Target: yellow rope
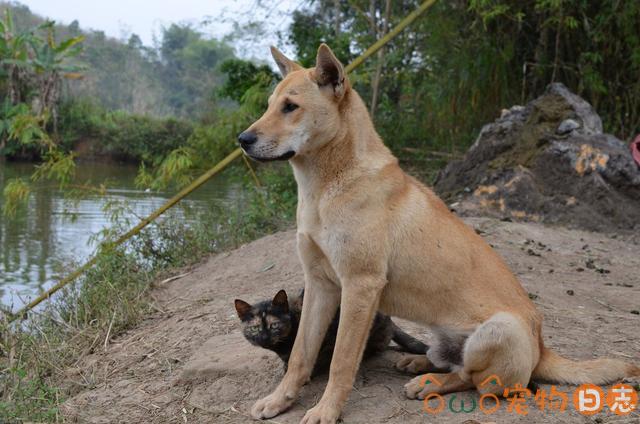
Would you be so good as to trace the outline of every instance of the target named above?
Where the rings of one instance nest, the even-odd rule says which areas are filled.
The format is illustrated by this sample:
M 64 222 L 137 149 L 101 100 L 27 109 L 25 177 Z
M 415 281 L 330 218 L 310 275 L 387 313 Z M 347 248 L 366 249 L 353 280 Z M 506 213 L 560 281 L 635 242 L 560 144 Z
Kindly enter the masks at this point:
M 105 248 L 113 248 L 118 246 L 135 235 L 169 209 L 221 171 L 238 157 L 242 155 L 256 183 L 260 188 L 260 183 L 253 169 L 242 153 L 241 149 L 237 148 L 220 162 L 170 199 L 158 209 L 145 218 L 137 225 L 113 242 L 102 247 Z M 391 31 L 375 43 L 345 68 L 347 74 L 359 66 L 368 58 L 390 41 L 434 4 L 436 0 L 426 0 L 421 6 L 406 17 Z M 94 265 L 97 261 L 99 253 L 85 263 L 17 312 L 9 317 L 9 323 L 21 317 L 25 317 L 27 312 L 59 290 L 77 278 Z
M 258 178 L 256 173 L 251 164 L 247 158 L 246 155 L 242 155 L 243 160 L 249 171 L 255 183 L 258 188 L 261 188 L 262 186 Z

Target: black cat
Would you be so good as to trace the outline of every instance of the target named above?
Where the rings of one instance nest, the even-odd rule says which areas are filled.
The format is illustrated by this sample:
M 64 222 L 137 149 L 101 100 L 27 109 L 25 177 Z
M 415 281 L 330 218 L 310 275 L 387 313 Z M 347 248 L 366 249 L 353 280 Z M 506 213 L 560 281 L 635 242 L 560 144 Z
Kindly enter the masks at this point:
M 243 325 L 243 333 L 245 337 L 251 344 L 274 351 L 282 359 L 286 368 L 298 329 L 301 314 L 304 290 L 298 296 L 289 300 L 285 290 L 280 290 L 272 300 L 268 300 L 252 305 L 242 300 L 235 299 L 235 307 L 238 315 Z M 364 353 L 365 357 L 385 349 L 392 340 L 401 347 L 404 351 L 416 354 L 425 354 L 428 346 L 404 332 L 386 315 L 377 312 Z M 339 309 L 325 336 L 315 367 L 316 371 L 326 368 L 330 363 L 336 339 L 339 320 Z

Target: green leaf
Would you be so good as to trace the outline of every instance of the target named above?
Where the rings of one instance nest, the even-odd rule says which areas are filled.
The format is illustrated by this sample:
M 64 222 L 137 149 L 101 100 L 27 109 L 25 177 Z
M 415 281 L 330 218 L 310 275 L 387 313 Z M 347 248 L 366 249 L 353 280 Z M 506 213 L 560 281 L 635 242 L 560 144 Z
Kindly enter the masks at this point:
M 79 36 L 77 37 L 69 38 L 61 43 L 56 47 L 53 50 L 58 53 L 60 53 L 64 52 L 69 49 L 73 46 L 83 41 L 84 41 L 85 37 L 83 36 Z
M 5 201 L 2 207 L 2 211 L 5 216 L 13 217 L 21 205 L 25 204 L 31 191 L 30 186 L 24 181 L 20 179 L 13 179 L 8 182 L 3 191 L 3 195 Z M 25 373 L 22 378 L 27 374 Z

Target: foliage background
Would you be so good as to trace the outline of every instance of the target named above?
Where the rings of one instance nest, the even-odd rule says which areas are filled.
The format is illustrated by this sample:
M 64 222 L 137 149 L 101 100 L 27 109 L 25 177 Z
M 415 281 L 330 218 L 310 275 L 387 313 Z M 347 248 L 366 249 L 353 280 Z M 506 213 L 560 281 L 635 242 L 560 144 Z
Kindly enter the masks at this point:
M 549 82 L 560 81 L 593 104 L 602 116 L 606 130 L 627 141 L 640 131 L 640 37 L 637 30 L 640 20 L 640 6 L 637 2 L 569 0 L 456 0 L 438 2 L 429 12 L 351 76 L 370 107 L 380 132 L 397 154 L 406 159 L 433 150 L 458 154 L 466 149 L 483 123 L 495 118 L 501 109 L 525 102 L 539 95 Z M 78 103 L 64 109 L 75 114 L 62 124 L 62 144 L 70 148 L 84 137 L 106 146 L 105 151 L 138 160 L 168 155 L 171 150 L 163 140 L 152 147 L 159 126 L 176 124 L 150 121 L 170 117 L 197 123 L 214 124 L 239 105 L 242 96 L 257 79 L 247 75 L 258 71 L 268 74 L 271 68 L 236 58 L 231 41 L 211 39 L 199 28 L 190 24 L 173 24 L 162 29 L 156 46 L 144 46 L 135 33 L 126 40 L 115 40 L 98 31 L 83 31 L 76 20 L 69 25 L 55 25 L 57 38 L 83 37 L 82 51 L 71 63 L 83 66 L 82 78 L 65 82 L 59 102 Z M 328 42 L 345 63 L 357 56 L 419 5 L 419 0 L 309 0 L 293 13 L 291 26 L 280 34 L 282 44 L 290 44 L 301 64 L 312 66 L 319 41 Z M 102 137 L 106 129 L 97 130 L 107 114 L 115 110 L 128 114 L 148 116 L 142 125 L 138 119 L 126 124 L 142 127 L 137 136 L 127 141 L 131 152 L 112 146 L 111 137 Z M 22 5 L 3 3 L 0 9 L 11 8 L 17 28 L 31 28 L 46 22 Z M 174 144 L 183 145 L 190 134 L 178 130 Z M 273 1 L 264 1 L 262 7 L 273 7 Z M 93 120 L 93 128 L 79 126 Z M 150 134 L 147 140 L 141 138 L 147 128 Z M 81 112 L 85 122 L 77 122 Z

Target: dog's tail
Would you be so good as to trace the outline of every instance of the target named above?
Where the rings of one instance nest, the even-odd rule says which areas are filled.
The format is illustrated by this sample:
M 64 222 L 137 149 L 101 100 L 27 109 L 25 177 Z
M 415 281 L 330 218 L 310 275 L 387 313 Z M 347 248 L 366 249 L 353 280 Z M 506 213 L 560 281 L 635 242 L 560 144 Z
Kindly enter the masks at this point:
M 626 377 L 633 377 L 640 376 L 640 367 L 615 359 L 600 359 L 580 361 L 574 361 L 563 357 L 548 348 L 543 347 L 540 360 L 533 372 L 532 377 L 535 380 L 561 384 L 571 384 L 576 385 L 588 383 L 597 385 L 608 384 L 622 379 Z
M 392 340 L 401 347 L 404 351 L 415 354 L 424 354 L 428 351 L 428 346 L 405 332 L 395 324 L 396 323 L 391 322 L 392 328 Z

